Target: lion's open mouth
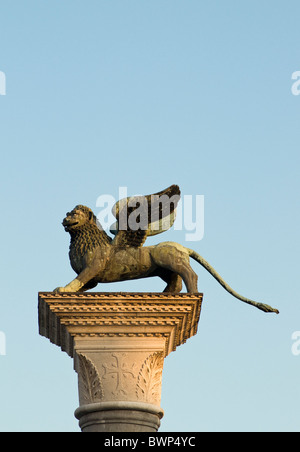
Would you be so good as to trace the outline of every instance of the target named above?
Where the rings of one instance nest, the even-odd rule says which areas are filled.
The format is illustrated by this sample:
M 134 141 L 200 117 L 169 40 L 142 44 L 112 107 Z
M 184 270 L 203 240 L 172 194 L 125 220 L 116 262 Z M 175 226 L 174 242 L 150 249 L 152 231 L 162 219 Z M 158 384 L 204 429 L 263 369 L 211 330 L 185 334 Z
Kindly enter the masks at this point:
M 62 223 L 63 225 L 66 229 L 77 225 L 80 222 L 76 221 L 72 222 L 72 220 L 70 220 L 64 219 Z

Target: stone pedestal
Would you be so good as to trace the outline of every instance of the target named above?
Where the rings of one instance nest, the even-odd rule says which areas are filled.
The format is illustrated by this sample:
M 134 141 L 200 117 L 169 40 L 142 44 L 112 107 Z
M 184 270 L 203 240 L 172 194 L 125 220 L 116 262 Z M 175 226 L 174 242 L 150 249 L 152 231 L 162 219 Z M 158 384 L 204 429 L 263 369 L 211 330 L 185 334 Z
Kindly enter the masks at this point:
M 162 375 L 164 358 L 196 333 L 201 309 L 202 294 L 134 293 L 67 293 L 57 294 L 50 292 L 39 293 L 39 332 L 74 358 L 74 368 L 78 374 L 79 408 L 75 411 L 75 415 L 83 432 L 154 432 L 158 430 L 163 413 L 160 407 Z

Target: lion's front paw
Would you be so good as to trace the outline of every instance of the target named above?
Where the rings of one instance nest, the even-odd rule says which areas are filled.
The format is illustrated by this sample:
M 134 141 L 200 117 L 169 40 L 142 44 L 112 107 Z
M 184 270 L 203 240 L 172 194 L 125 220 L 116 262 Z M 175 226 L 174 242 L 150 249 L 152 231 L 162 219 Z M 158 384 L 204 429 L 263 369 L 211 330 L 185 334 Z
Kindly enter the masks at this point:
M 53 292 L 56 293 L 61 293 L 65 292 L 65 288 L 63 287 L 59 287 L 55 288 Z

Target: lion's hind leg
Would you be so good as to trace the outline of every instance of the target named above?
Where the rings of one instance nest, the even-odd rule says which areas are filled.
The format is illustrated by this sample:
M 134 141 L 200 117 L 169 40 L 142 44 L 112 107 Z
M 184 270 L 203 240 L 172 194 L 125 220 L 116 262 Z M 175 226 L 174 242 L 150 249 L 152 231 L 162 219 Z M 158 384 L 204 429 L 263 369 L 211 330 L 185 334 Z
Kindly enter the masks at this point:
M 189 260 L 189 255 L 185 252 L 185 248 L 179 245 L 172 242 L 166 242 L 156 246 L 152 251 L 151 255 L 156 265 L 169 270 L 182 278 L 189 293 L 198 293 L 197 283 L 198 277 L 190 265 Z M 166 288 L 168 290 L 169 282 Z
M 163 292 L 174 293 L 180 293 L 182 289 L 182 279 L 180 275 L 174 272 L 164 269 L 163 268 L 159 275 L 167 284 Z

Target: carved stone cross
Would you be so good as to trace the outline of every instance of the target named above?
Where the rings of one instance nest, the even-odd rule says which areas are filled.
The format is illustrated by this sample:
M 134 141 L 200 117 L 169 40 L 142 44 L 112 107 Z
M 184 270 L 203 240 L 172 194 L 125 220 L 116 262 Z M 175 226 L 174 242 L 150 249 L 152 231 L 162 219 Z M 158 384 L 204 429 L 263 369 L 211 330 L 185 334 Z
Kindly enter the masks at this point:
M 128 367 L 126 363 L 127 354 L 122 352 L 121 356 L 117 356 L 116 354 L 112 354 L 112 356 L 116 361 L 116 363 L 112 363 L 110 368 L 107 364 L 102 364 L 105 371 L 103 378 L 107 378 L 107 377 L 111 376 L 116 379 L 116 388 L 113 394 L 116 395 L 121 395 L 121 394 L 125 395 L 128 393 L 125 389 L 126 383 L 125 379 L 129 376 L 135 379 L 135 374 L 133 371 L 135 364 L 132 364 L 131 368 Z

